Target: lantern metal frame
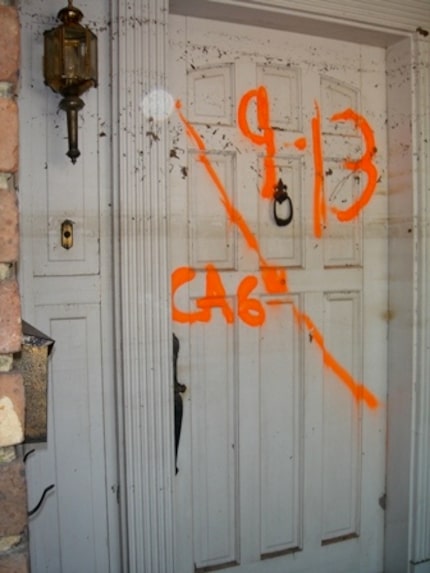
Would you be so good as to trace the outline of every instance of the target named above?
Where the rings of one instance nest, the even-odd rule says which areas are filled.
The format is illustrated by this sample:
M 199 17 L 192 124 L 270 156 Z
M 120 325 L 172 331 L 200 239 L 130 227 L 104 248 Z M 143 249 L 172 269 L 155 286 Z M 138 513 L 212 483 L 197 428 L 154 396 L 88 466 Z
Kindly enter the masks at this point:
M 63 23 L 59 26 L 44 32 L 44 82 L 55 92 L 64 96 L 58 107 L 67 113 L 68 141 L 69 148 L 67 154 L 74 164 L 81 153 L 78 148 L 78 113 L 84 106 L 84 101 L 79 97 L 91 87 L 97 87 L 98 82 L 97 55 L 97 37 L 87 26 L 85 27 L 80 24 L 83 14 L 79 9 L 73 6 L 72 0 L 68 0 L 68 6 L 59 11 L 57 18 Z

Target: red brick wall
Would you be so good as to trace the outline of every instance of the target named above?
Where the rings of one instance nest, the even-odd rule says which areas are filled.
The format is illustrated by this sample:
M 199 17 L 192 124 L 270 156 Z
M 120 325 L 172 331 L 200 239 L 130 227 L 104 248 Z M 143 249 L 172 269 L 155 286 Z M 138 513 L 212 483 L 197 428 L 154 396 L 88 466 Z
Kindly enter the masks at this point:
M 25 475 L 23 462 L 16 454 L 15 446 L 23 441 L 24 413 L 24 393 L 22 377 L 14 368 L 13 355 L 21 347 L 21 314 L 19 288 L 16 276 L 16 265 L 19 255 L 18 204 L 15 182 L 18 169 L 18 107 L 16 99 L 19 78 L 20 34 L 18 14 L 14 2 L 0 0 L 0 573 L 25 573 L 29 571 L 27 531 L 27 505 Z

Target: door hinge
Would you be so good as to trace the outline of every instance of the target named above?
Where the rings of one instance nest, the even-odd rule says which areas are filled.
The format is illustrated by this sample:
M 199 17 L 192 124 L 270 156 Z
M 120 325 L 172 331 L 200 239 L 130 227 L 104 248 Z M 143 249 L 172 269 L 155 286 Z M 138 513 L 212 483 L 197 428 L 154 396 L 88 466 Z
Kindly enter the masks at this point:
M 379 497 L 379 505 L 384 511 L 386 510 L 387 500 L 387 496 L 385 492 L 383 495 Z

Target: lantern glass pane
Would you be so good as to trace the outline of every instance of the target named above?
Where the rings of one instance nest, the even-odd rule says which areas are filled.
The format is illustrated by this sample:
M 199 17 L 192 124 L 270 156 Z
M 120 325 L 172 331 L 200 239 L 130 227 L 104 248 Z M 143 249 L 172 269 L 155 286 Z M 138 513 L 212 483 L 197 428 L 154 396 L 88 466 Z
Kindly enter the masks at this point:
M 64 50 L 64 74 L 67 80 L 72 81 L 76 81 L 77 78 L 85 78 L 85 55 L 86 51 L 85 36 L 85 29 L 79 25 L 68 25 L 66 28 Z
M 55 91 L 59 91 L 61 86 L 63 69 L 62 62 L 62 30 L 57 28 L 46 32 L 44 36 L 44 75 L 46 84 Z
M 64 48 L 64 74 L 67 79 L 71 80 L 79 76 L 80 69 L 79 62 L 79 44 L 72 42 L 66 42 Z

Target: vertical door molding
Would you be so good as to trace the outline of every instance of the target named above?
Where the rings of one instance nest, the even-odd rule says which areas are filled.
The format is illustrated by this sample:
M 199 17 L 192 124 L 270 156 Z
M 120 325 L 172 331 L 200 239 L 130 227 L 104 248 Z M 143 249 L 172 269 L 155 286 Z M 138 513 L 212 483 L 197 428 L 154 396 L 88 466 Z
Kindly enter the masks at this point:
M 415 332 L 416 340 L 415 387 L 412 436 L 413 456 L 412 468 L 411 527 L 412 531 L 410 553 L 411 572 L 418 573 L 430 572 L 430 358 L 428 349 L 430 345 L 430 325 L 428 320 L 430 301 L 430 238 L 429 231 L 430 207 L 430 40 L 418 37 L 414 41 L 412 60 L 414 105 L 415 111 L 413 122 L 415 128 L 413 161 L 415 174 L 416 228 L 416 287 Z
M 387 115 L 389 203 L 389 266 L 388 287 L 389 291 L 388 356 L 387 445 L 386 507 L 385 522 L 385 572 L 390 573 L 405 573 L 409 570 L 411 521 L 410 503 L 412 455 L 411 451 L 413 418 L 413 381 L 416 371 L 414 367 L 416 342 L 415 316 L 416 300 L 416 260 L 414 256 L 416 229 L 415 225 L 417 196 L 413 185 L 412 132 L 416 124 L 412 125 L 413 91 L 412 48 L 413 42 L 410 36 L 387 48 Z
M 113 22 L 113 110 L 114 118 L 113 165 L 115 180 L 115 249 L 116 315 L 119 415 L 122 481 L 121 486 L 122 512 L 123 569 L 129 573 L 171 573 L 173 569 L 173 526 L 172 509 L 173 441 L 171 357 L 172 349 L 170 329 L 169 282 L 167 255 L 167 189 L 166 185 L 167 137 L 166 122 L 156 121 L 151 110 L 144 106 L 144 97 L 156 90 L 164 90 L 166 81 L 166 25 L 168 13 L 168 0 L 112 0 Z
M 389 573 L 430 572 L 430 457 L 428 451 L 430 444 L 430 396 L 428 346 L 430 342 L 427 317 L 430 303 L 430 278 L 429 271 L 430 241 L 428 230 L 430 213 L 429 193 L 430 179 L 429 167 L 430 89 L 430 42 L 416 32 L 387 49 L 389 172 L 390 237 L 389 284 L 389 347 L 388 358 L 389 376 L 387 449 L 387 502 L 386 507 L 385 570 Z

